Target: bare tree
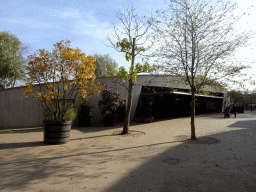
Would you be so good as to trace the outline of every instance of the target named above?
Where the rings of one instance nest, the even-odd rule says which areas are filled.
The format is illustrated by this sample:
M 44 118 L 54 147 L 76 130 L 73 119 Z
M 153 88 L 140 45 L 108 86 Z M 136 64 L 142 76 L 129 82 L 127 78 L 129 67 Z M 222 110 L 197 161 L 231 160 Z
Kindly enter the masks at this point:
M 236 29 L 236 25 L 242 15 L 235 15 L 234 10 L 238 7 L 235 3 L 219 0 L 169 0 L 167 4 L 169 9 L 165 11 L 156 11 L 160 19 L 154 21 L 154 29 L 159 35 L 158 40 L 159 44 L 154 55 L 158 60 L 162 62 L 162 67 L 166 73 L 177 76 L 190 86 L 191 96 L 191 139 L 196 139 L 195 128 L 195 93 L 209 89 L 210 86 L 215 89 L 219 88 L 223 88 L 225 82 L 236 82 L 235 75 L 243 75 L 242 70 L 248 68 L 248 66 L 237 62 L 231 57 L 233 52 L 247 43 L 249 39 L 253 36 L 253 32 L 243 32 L 239 33 Z
M 128 134 L 129 129 L 130 117 L 130 113 L 132 105 L 133 87 L 136 83 L 137 73 L 144 72 L 150 72 L 154 70 L 154 66 L 150 66 L 146 61 L 143 65 L 138 63 L 135 66 L 135 59 L 140 56 L 146 51 L 150 49 L 153 44 L 152 37 L 150 30 L 152 23 L 153 19 L 147 19 L 144 17 L 140 18 L 136 15 L 135 10 L 132 6 L 124 8 L 122 11 L 117 12 L 116 17 L 120 20 L 122 24 L 121 28 L 113 26 L 113 33 L 111 36 L 107 35 L 106 38 L 110 43 L 110 47 L 114 48 L 116 51 L 125 53 L 125 55 L 127 62 L 131 61 L 130 69 L 128 73 L 124 67 L 120 67 L 117 75 L 121 80 L 115 82 L 125 87 L 128 92 L 128 100 L 126 110 L 124 126 L 122 134 Z

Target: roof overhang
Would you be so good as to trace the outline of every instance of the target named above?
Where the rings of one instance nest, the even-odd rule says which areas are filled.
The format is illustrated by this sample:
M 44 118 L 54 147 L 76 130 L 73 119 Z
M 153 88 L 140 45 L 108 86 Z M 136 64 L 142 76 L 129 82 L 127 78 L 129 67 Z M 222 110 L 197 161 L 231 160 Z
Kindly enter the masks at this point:
M 195 94 L 195 96 L 205 97 L 214 98 L 218 98 L 223 99 L 224 97 L 213 96 L 211 95 L 207 95 Z M 180 92 L 174 91 L 173 92 L 174 94 L 187 95 L 191 95 L 191 93 Z

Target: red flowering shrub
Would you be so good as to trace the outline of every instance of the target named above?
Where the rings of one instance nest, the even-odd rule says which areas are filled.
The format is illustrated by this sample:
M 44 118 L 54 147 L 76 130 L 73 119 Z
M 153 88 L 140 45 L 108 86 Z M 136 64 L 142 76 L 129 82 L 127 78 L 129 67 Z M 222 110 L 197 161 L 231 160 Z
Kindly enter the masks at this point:
M 102 99 L 100 100 L 98 105 L 103 116 L 105 117 L 108 115 L 112 115 L 113 117 L 117 117 L 117 109 L 125 105 L 125 101 L 123 97 L 123 94 L 120 93 L 115 90 L 113 90 L 113 87 L 108 85 L 104 85 L 102 93 Z

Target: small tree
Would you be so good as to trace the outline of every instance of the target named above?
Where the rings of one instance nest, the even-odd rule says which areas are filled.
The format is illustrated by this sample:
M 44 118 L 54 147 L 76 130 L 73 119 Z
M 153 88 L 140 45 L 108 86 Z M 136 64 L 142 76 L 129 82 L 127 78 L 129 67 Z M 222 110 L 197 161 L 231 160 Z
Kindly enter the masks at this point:
M 242 33 L 238 33 L 235 27 L 241 16 L 235 16 L 233 12 L 237 7 L 235 3 L 219 0 L 170 0 L 168 4 L 168 11 L 157 11 L 159 19 L 154 22 L 155 31 L 159 33 L 158 44 L 154 57 L 155 56 L 158 62 L 162 60 L 162 67 L 167 74 L 175 75 L 186 84 L 190 86 L 191 98 L 191 139 L 196 139 L 195 128 L 195 93 L 205 90 L 211 87 L 215 89 L 219 88 L 223 88 L 223 83 L 228 82 L 237 82 L 234 75 L 243 75 L 241 70 L 248 68 L 248 66 L 228 60 L 233 51 L 242 46 L 252 37 L 253 33 L 249 32 Z
M 100 88 L 95 85 L 94 81 L 96 78 L 94 74 L 95 69 L 93 63 L 97 59 L 91 56 L 87 56 L 78 49 L 69 48 L 70 41 L 67 40 L 66 42 L 62 41 L 54 45 L 55 49 L 51 53 L 42 49 L 40 49 L 37 56 L 29 56 L 30 60 L 29 65 L 26 69 L 30 72 L 27 73 L 29 77 L 28 79 L 27 88 L 22 95 L 29 95 L 32 90 L 33 86 L 35 82 L 39 83 L 40 92 L 30 94 L 34 96 L 38 99 L 40 99 L 42 107 L 44 108 L 43 103 L 45 104 L 45 110 L 53 112 L 53 119 L 60 121 L 65 120 L 65 113 L 72 107 L 72 103 L 66 103 L 65 100 L 75 99 L 79 93 L 83 99 L 91 94 L 100 92 Z M 89 95 L 87 92 L 87 85 L 88 81 L 91 85 L 91 91 Z M 72 82 L 67 85 L 66 81 L 72 76 L 74 77 Z M 70 90 L 67 94 L 66 90 L 70 87 Z M 74 99 L 71 97 L 75 91 Z M 61 107 L 62 99 L 64 102 Z M 53 82 L 49 82 L 49 80 L 53 80 Z M 55 86 L 57 82 L 57 86 L 55 89 Z M 45 84 L 41 84 L 42 81 Z M 28 96 L 24 97 L 28 99 Z
M 111 58 L 109 54 L 105 54 L 105 55 L 95 53 L 93 56 L 97 59 L 96 60 L 94 63 L 95 67 L 95 76 L 98 77 L 108 77 L 112 75 L 116 75 L 118 68 L 117 70 L 118 65 L 115 60 Z
M 151 66 L 146 62 L 142 64 L 139 63 L 135 64 L 135 58 L 140 55 L 144 52 L 150 49 L 153 44 L 154 43 L 150 40 L 152 35 L 149 30 L 150 30 L 152 19 L 139 18 L 135 13 L 135 9 L 131 6 L 123 9 L 123 11 L 119 11 L 116 16 L 120 20 L 123 25 L 121 30 L 113 25 L 114 32 L 112 37 L 116 40 L 114 42 L 111 37 L 107 35 L 106 39 L 111 43 L 111 47 L 115 49 L 116 51 L 125 53 L 125 57 L 127 62 L 131 61 L 131 65 L 128 73 L 124 67 L 120 67 L 117 75 L 123 83 L 120 83 L 120 85 L 124 86 L 128 92 L 128 99 L 125 116 L 124 126 L 122 134 L 129 134 L 130 115 L 132 104 L 133 91 L 133 87 L 137 82 L 137 73 L 144 72 L 150 72 L 155 70 L 154 66 Z M 150 45 L 146 45 L 147 42 Z M 126 83 L 126 82 L 128 82 L 128 87 Z

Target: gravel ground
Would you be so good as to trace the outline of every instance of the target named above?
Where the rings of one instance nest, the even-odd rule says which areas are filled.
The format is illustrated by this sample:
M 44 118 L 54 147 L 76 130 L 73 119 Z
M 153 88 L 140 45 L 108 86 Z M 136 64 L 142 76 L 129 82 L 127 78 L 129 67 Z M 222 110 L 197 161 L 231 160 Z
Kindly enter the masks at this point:
M 209 114 L 196 117 L 196 130 L 197 140 L 190 140 L 190 118 L 188 117 L 143 124 L 131 124 L 130 129 L 130 135 L 119 135 L 123 126 L 107 127 L 73 128 L 71 132 L 71 139 L 67 144 L 59 145 L 43 145 L 43 131 L 42 127 L 22 129 L 0 130 L 0 191 L 25 191 L 42 192 L 95 191 L 99 192 L 128 191 L 152 191 L 156 192 L 169 191 L 198 191 L 255 191 L 256 187 L 256 117 L 256 112 L 245 111 L 245 114 L 237 114 L 237 118 L 224 119 L 222 114 Z

